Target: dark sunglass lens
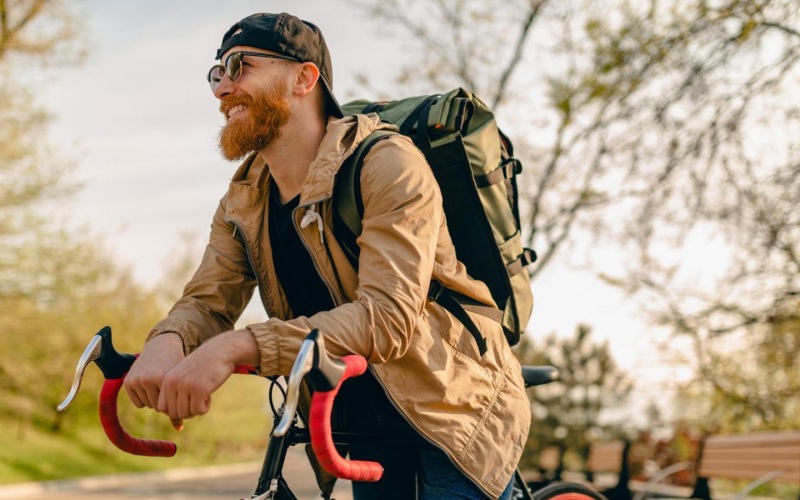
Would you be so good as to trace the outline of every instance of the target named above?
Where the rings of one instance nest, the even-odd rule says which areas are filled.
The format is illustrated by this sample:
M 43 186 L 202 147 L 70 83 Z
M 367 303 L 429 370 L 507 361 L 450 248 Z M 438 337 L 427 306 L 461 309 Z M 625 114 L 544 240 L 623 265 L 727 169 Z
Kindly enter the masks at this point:
M 240 77 L 241 73 L 241 64 L 243 56 L 242 52 L 237 52 L 228 57 L 226 64 L 226 68 L 227 74 L 231 81 L 236 81 Z

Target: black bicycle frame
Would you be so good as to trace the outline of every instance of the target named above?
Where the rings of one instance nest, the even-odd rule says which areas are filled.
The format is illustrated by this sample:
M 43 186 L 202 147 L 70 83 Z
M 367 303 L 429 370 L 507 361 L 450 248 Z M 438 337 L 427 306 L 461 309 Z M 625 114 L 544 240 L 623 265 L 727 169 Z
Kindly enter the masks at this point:
M 287 500 L 297 500 L 282 475 L 285 460 L 289 448 L 299 444 L 307 444 L 311 442 L 309 430 L 292 425 L 284 436 L 276 437 L 271 435 L 259 478 L 253 496 L 264 495 L 273 485 L 276 489 L 274 499 Z M 408 446 L 408 441 L 399 437 L 395 438 L 389 435 L 381 435 L 352 432 L 332 432 L 332 437 L 335 444 L 346 445 L 357 443 L 373 443 L 391 445 Z M 275 415 L 273 425 L 277 425 L 281 415 Z M 323 498 L 328 499 L 331 497 L 323 492 Z

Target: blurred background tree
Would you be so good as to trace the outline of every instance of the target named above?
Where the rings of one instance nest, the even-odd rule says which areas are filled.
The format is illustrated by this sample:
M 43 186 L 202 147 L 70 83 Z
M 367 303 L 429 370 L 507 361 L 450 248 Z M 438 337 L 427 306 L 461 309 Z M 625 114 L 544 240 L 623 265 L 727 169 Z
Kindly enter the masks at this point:
M 53 392 L 52 376 L 37 377 L 36 370 L 51 353 L 56 358 L 53 364 L 43 364 L 47 368 L 64 366 L 59 360 L 68 338 L 57 325 L 40 319 L 56 319 L 73 306 L 73 299 L 86 294 L 98 277 L 92 265 L 96 250 L 81 243 L 59 228 L 58 208 L 76 188 L 70 180 L 71 163 L 47 145 L 46 136 L 49 117 L 45 111 L 37 107 L 33 73 L 12 68 L 41 66 L 53 60 L 62 49 L 72 55 L 71 63 L 79 62 L 79 41 L 73 27 L 78 15 L 61 2 L 0 0 L 0 84 L 4 90 L 0 106 L 0 322 L 3 328 L 3 348 L 0 352 L 1 411 L 17 417 L 26 424 L 36 422 L 56 427 L 55 413 L 42 391 Z
M 559 368 L 559 381 L 530 390 L 533 419 L 527 443 L 527 459 L 533 459 L 544 447 L 555 446 L 559 448 L 568 470 L 584 470 L 592 442 L 613 440 L 628 437 L 630 427 L 613 415 L 613 411 L 625 405 L 633 387 L 633 381 L 616 365 L 607 342 L 597 343 L 591 337 L 591 328 L 581 324 L 571 338 L 552 334 L 540 341 L 532 341 L 526 336 L 516 353 L 524 364 L 551 365 Z
M 121 417 L 132 434 L 174 440 L 182 447 L 191 442 L 192 452 L 168 463 L 134 458 L 117 451 L 105 439 L 97 418 L 98 393 L 103 379 L 94 367 L 88 368 L 80 395 L 66 413 L 57 413 L 56 406 L 67 394 L 77 360 L 91 338 L 104 324 L 113 326 L 115 346 L 122 352 L 138 352 L 145 335 L 177 298 L 197 259 L 190 242 L 176 250 L 173 265 L 165 264 L 163 281 L 153 288 L 137 283 L 127 267 L 115 260 L 107 242 L 94 235 L 88 228 L 70 226 L 66 207 L 80 187 L 74 180 L 75 156 L 52 147 L 47 135 L 51 117 L 38 103 L 37 92 L 65 66 L 79 65 L 87 51 L 80 2 L 63 0 L 0 0 L 0 166 L 0 383 L 0 479 L 0 483 L 181 465 L 212 460 L 217 462 L 255 458 L 263 449 L 267 422 L 263 399 L 252 395 L 266 393 L 264 380 L 236 380 L 215 398 L 216 413 L 203 420 L 190 422 L 182 434 L 175 436 L 167 418 L 150 410 L 137 411 L 121 397 Z
M 735 428 L 760 428 L 787 425 L 795 419 L 776 408 L 779 400 L 789 408 L 797 407 L 797 327 L 800 286 L 800 138 L 800 95 L 797 90 L 800 49 L 800 6 L 792 0 L 676 0 L 668 1 L 524 0 L 471 2 L 467 0 L 357 2 L 407 45 L 408 62 L 397 71 L 398 88 L 374 89 L 368 75 L 362 77 L 363 87 L 377 98 L 436 92 L 465 85 L 493 106 L 524 164 L 524 219 L 528 244 L 541 255 L 533 270 L 534 279 L 557 259 L 580 263 L 607 283 L 631 293 L 649 319 L 675 332 L 675 356 L 693 368 L 696 380 L 686 389 L 713 406 L 695 415 L 704 421 L 706 411 L 731 415 L 741 407 Z M 750 373 L 737 371 L 730 358 L 749 362 Z M 699 253 L 714 258 L 693 260 Z
M 50 277 L 25 274 L 31 269 L 20 270 L 16 264 L 25 258 L 28 246 L 41 246 L 40 233 L 56 233 L 59 221 L 54 220 L 59 212 L 58 208 L 76 188 L 69 178 L 74 162 L 48 145 L 46 134 L 50 116 L 37 105 L 36 84 L 37 70 L 49 64 L 76 64 L 80 62 L 83 48 L 77 26 L 79 17 L 75 9 L 60 1 L 20 1 L 0 0 L 0 83 L 4 89 L 0 107 L 0 297 L 33 297 Z

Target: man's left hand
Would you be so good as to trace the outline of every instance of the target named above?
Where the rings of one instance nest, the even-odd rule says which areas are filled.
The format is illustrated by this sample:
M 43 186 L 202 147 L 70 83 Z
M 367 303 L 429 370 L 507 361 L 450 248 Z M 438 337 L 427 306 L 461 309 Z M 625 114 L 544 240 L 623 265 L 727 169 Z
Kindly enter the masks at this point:
M 190 418 L 207 413 L 210 407 L 212 393 L 222 385 L 234 371 L 236 364 L 260 365 L 260 357 L 257 345 L 250 331 L 242 330 L 223 333 L 206 342 L 183 360 L 164 376 L 159 395 L 157 410 L 170 416 L 173 420 Z

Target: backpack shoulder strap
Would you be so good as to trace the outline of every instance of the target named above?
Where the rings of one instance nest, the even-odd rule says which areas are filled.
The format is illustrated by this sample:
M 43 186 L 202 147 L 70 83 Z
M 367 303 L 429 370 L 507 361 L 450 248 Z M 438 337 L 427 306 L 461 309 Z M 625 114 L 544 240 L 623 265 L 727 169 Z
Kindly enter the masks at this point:
M 376 130 L 365 139 L 345 162 L 339 170 L 334 191 L 334 208 L 333 212 L 334 232 L 338 241 L 354 268 L 358 269 L 359 248 L 356 241 L 362 230 L 362 221 L 364 209 L 360 186 L 360 178 L 364 159 L 375 144 L 398 133 L 390 130 Z M 486 306 L 479 306 L 465 297 L 444 287 L 435 280 L 431 282 L 428 298 L 436 302 L 456 317 L 467 329 L 475 340 L 481 357 L 487 350 L 486 340 L 466 312 L 468 310 L 478 313 L 499 321 L 495 314 L 502 311 Z
M 364 212 L 360 179 L 364 159 L 375 144 L 396 134 L 394 131 L 382 129 L 374 131 L 367 137 L 345 161 L 338 173 L 334 194 L 334 232 L 338 241 L 353 266 L 357 268 L 359 252 L 359 248 L 356 241 L 362 230 L 362 220 Z

